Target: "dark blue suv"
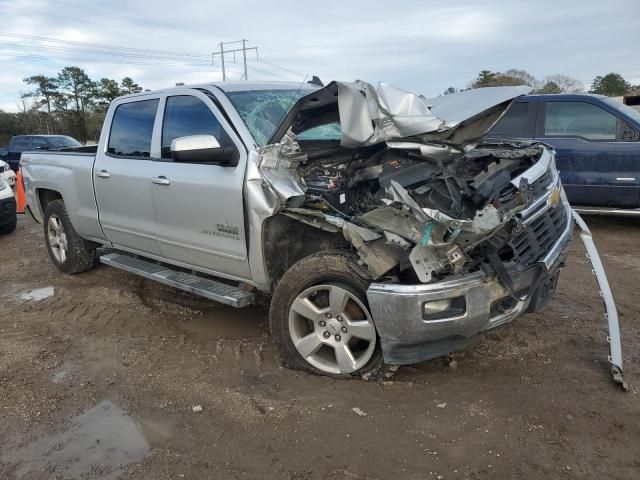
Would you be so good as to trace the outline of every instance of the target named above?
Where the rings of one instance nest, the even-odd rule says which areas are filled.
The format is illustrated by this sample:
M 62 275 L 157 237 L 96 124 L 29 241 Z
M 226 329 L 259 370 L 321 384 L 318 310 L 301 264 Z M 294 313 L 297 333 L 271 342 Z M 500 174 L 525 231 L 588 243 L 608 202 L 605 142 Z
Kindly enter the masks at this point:
M 73 148 L 82 146 L 83 145 L 72 137 L 61 135 L 19 135 L 12 138 L 8 147 L 0 150 L 0 160 L 7 162 L 12 169 L 17 173 L 22 153 L 26 151 L 37 150 L 53 150 L 63 148 Z
M 586 94 L 558 94 L 554 95 L 529 95 L 518 98 L 487 136 L 494 138 L 534 139 L 553 146 L 557 153 L 557 164 L 569 202 L 579 210 L 595 213 L 610 211 L 619 213 L 640 214 L 640 112 L 608 97 Z

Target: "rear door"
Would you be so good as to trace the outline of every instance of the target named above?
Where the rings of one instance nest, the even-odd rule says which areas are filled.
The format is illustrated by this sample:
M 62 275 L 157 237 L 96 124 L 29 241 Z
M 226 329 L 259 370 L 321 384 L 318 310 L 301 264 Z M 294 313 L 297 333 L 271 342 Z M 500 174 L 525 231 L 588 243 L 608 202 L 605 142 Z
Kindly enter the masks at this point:
M 155 162 L 160 156 L 159 149 L 153 150 L 154 129 L 160 96 L 129 99 L 116 104 L 105 121 L 94 169 L 94 183 L 100 223 L 106 238 L 116 246 L 123 249 L 151 256 L 160 256 L 160 250 L 158 245 L 154 212 L 151 202 L 151 181 L 155 167 Z
M 557 153 L 557 164 L 568 199 L 573 205 L 587 205 L 609 207 L 636 207 L 640 205 L 640 149 L 637 141 L 633 141 L 638 132 L 612 109 L 594 99 L 587 97 L 582 100 L 561 100 L 557 98 L 540 101 L 539 108 L 536 138 L 553 146 Z
M 244 173 L 246 165 L 246 149 L 224 117 L 208 96 L 198 90 L 192 90 L 187 93 L 166 96 L 163 102 L 161 136 L 155 140 L 160 143 L 161 159 L 154 164 L 153 178 L 157 180 L 151 187 L 151 196 L 156 218 L 158 239 L 163 256 L 173 262 L 229 278 L 248 279 L 250 274 L 248 265 L 244 218 L 243 197 Z M 231 147 L 237 149 L 239 160 L 236 166 L 225 166 L 193 162 L 173 162 L 171 155 L 171 142 L 176 138 L 192 135 L 214 135 L 222 147 Z

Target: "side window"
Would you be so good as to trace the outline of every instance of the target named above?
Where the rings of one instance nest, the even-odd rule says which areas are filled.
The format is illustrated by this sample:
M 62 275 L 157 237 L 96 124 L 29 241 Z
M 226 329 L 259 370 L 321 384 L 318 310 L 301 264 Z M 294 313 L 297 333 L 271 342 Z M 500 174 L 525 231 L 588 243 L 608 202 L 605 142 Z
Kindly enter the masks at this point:
M 31 147 L 32 144 L 31 137 L 20 137 L 15 139 L 13 146 L 13 150 L 16 151 L 20 152 L 24 151 L 29 150 L 33 147 Z
M 45 149 L 49 148 L 49 144 L 48 143 L 44 138 L 38 137 L 33 137 L 32 143 L 32 147 L 30 148 L 37 149 Z
M 511 105 L 507 111 L 491 130 L 489 136 L 493 137 L 518 138 L 522 138 L 527 136 L 527 119 L 529 102 L 516 102 Z
M 107 152 L 112 155 L 130 157 L 150 158 L 152 137 L 154 122 L 159 100 L 153 99 L 121 104 L 117 107 L 113 117 Z
M 195 135 L 213 135 L 218 141 L 221 147 L 230 147 L 235 149 L 235 145 L 209 107 L 199 98 L 192 96 L 173 96 L 167 98 L 162 131 L 162 142 L 161 146 L 162 158 L 171 158 L 171 144 L 174 139 L 181 137 Z
M 615 140 L 617 135 L 617 117 L 601 108 L 595 105 L 583 102 L 546 102 L 545 113 L 544 136 L 577 136 L 592 140 Z

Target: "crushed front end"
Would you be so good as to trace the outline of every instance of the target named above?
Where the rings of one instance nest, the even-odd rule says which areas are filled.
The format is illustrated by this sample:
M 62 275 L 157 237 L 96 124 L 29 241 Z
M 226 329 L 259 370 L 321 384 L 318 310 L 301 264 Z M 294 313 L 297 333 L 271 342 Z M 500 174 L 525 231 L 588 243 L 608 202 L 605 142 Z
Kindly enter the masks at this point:
M 553 295 L 572 232 L 571 211 L 559 181 L 553 150 L 543 144 L 514 142 L 482 142 L 482 136 L 506 110 L 513 99 L 524 92 L 519 87 L 467 93 L 457 98 L 428 100 L 384 85 L 377 90 L 361 82 L 345 84 L 335 82 L 298 102 L 274 135 L 273 142 L 260 150 L 259 172 L 278 199 L 277 213 L 322 230 L 341 235 L 369 272 L 371 283 L 366 295 L 387 364 L 408 364 L 443 355 L 466 345 L 475 335 L 507 322 L 526 312 L 541 309 Z M 339 124 L 341 141 L 310 137 L 299 133 Z
M 443 355 L 466 346 L 478 334 L 509 322 L 524 313 L 538 311 L 552 298 L 572 234 L 571 210 L 561 187 L 553 160 L 546 171 L 530 188 L 535 194 L 519 212 L 475 246 L 463 250 L 471 260 L 467 267 L 456 273 L 439 277 L 435 282 L 407 284 L 377 281 L 371 284 L 367 294 L 371 310 L 376 323 L 386 361 L 393 364 L 410 364 Z

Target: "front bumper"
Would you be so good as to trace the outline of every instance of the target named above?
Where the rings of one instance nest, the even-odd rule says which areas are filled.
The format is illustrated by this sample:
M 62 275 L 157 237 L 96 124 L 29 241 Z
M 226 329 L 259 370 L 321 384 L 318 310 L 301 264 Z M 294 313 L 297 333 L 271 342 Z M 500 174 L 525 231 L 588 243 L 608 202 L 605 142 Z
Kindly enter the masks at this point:
M 538 310 L 550 300 L 554 292 L 560 268 L 563 264 L 573 228 L 570 207 L 563 195 L 562 202 L 554 208 L 565 208 L 568 219 L 565 229 L 548 251 L 534 266 L 522 270 L 516 263 L 507 267 L 519 299 L 514 299 L 496 277 L 489 277 L 482 271 L 462 277 L 429 284 L 409 285 L 378 283 L 371 284 L 367 292 L 367 296 L 373 319 L 380 338 L 385 362 L 392 364 L 410 364 L 441 356 L 468 345 L 479 334 L 511 321 L 525 312 Z M 426 319 L 424 305 L 432 301 L 453 300 L 452 305 L 457 303 L 458 307 L 452 315 Z

